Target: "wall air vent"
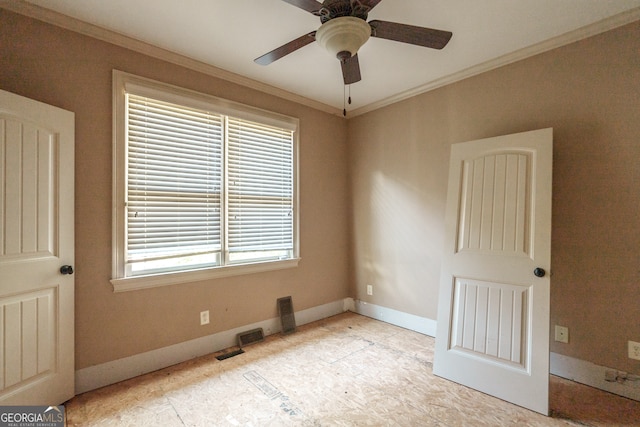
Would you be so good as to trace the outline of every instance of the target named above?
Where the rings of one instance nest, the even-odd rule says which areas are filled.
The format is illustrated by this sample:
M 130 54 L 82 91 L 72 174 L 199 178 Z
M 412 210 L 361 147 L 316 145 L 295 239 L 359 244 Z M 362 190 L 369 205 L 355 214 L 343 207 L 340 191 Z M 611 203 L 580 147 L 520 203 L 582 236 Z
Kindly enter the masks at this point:
M 282 330 L 283 334 L 288 334 L 294 332 L 296 329 L 295 317 L 293 308 L 292 303 L 292 296 L 280 298 L 277 301 L 279 315 L 280 315 L 282 326 Z
M 258 328 L 241 333 L 237 335 L 238 345 L 241 347 L 263 341 L 264 337 L 263 328 Z

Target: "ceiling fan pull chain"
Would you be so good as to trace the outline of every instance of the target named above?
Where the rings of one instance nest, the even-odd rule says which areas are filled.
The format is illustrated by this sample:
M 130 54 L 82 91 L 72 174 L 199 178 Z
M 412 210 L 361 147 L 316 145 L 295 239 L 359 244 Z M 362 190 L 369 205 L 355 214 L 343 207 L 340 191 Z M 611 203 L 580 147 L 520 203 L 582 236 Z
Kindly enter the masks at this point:
M 343 116 L 347 117 L 346 116 L 347 111 L 346 110 L 346 102 L 350 105 L 352 104 L 350 90 L 350 85 L 344 85 L 343 88 Z M 347 86 L 348 88 L 348 98 L 347 97 Z M 348 99 L 348 101 L 349 102 L 344 101 Z
M 345 100 L 346 98 L 347 100 L 347 85 L 343 85 L 345 86 L 342 86 L 342 115 L 345 117 L 347 117 L 347 104 Z
M 344 85 L 343 88 L 343 116 L 346 117 L 346 105 L 345 101 L 346 97 L 346 85 Z

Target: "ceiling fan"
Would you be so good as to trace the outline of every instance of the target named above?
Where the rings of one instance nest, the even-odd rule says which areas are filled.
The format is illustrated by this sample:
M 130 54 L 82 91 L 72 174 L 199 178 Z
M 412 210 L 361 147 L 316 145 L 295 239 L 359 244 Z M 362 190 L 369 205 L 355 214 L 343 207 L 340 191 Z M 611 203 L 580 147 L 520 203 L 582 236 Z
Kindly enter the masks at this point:
M 452 36 L 451 32 L 385 21 L 375 20 L 367 22 L 368 14 L 381 0 L 325 0 L 321 3 L 315 0 L 282 0 L 288 3 L 320 17 L 321 25 L 317 31 L 313 31 L 287 43 L 253 60 L 260 65 L 267 65 L 315 41 L 340 60 L 345 86 L 361 80 L 361 76 L 357 53 L 359 49 L 371 36 L 416 45 L 437 49 L 444 48 Z

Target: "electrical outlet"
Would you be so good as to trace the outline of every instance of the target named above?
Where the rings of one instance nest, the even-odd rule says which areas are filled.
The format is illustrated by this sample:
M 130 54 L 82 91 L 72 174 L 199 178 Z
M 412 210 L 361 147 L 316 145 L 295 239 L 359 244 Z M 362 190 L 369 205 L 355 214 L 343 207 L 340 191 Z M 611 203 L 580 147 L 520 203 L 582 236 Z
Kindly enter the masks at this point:
M 628 357 L 631 359 L 640 360 L 640 342 L 628 341 Z
M 555 341 L 564 343 L 568 343 L 569 341 L 569 331 L 567 327 L 556 325 L 555 328 Z
M 210 321 L 209 316 L 209 311 L 208 310 L 200 312 L 200 325 L 204 325 L 209 324 Z
M 373 295 L 373 285 L 367 285 L 367 295 Z

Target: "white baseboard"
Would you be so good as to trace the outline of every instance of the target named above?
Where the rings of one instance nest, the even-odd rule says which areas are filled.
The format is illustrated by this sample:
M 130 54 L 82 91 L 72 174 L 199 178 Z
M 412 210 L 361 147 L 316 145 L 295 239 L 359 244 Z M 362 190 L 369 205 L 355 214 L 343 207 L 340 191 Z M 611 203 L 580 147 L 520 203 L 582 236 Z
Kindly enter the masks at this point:
M 358 300 L 354 300 L 354 312 L 369 317 L 424 334 L 435 338 L 437 321 L 431 319 L 418 316 L 389 308 L 368 303 Z
M 166 347 L 81 369 L 75 372 L 75 393 L 79 394 L 154 371 L 182 362 L 201 356 L 215 352 L 237 345 L 237 334 L 249 330 L 262 327 L 266 335 L 280 332 L 281 328 L 280 318 L 272 318 L 266 320 Z M 295 312 L 296 325 L 302 325 L 338 314 L 350 309 L 353 304 L 351 297 L 330 303 Z
M 628 375 L 613 368 L 601 366 L 579 359 L 550 352 L 550 373 L 557 376 L 631 399 L 640 401 L 640 376 L 634 375 Z M 437 321 L 417 316 L 357 300 L 352 300 L 353 307 L 349 310 L 372 318 L 435 337 Z M 613 381 L 606 381 L 605 376 L 608 370 L 611 380 L 613 375 Z
M 272 318 L 258 322 L 166 347 L 78 370 L 75 374 L 76 386 L 76 395 L 167 367 L 175 364 L 237 345 L 237 334 L 255 328 L 263 328 L 265 335 L 281 332 L 280 318 Z M 590 362 L 550 352 L 550 373 L 554 375 L 587 385 L 634 400 L 640 401 L 640 377 L 631 375 L 624 381 L 625 374 L 614 369 L 597 365 Z M 353 312 L 427 335 L 435 337 L 437 321 L 350 298 L 345 299 L 295 312 L 296 325 L 302 325 L 348 311 Z M 605 381 L 607 370 L 610 376 L 619 377 L 618 381 Z
M 602 366 L 582 360 L 552 352 L 550 355 L 550 370 L 551 374 L 593 387 L 640 402 L 640 376 L 634 375 L 630 375 L 625 379 L 627 375 L 615 369 Z M 608 372 L 612 381 L 604 380 Z

